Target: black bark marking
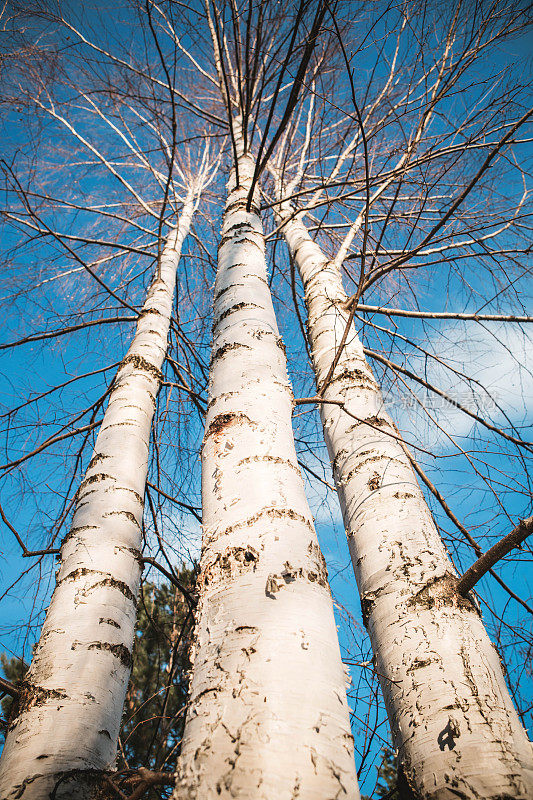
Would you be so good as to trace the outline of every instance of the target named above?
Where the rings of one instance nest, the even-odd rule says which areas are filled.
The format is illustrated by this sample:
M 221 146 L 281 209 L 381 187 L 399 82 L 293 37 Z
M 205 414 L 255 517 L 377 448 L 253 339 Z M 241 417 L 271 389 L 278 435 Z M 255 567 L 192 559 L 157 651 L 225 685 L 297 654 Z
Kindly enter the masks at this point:
M 99 624 L 107 624 L 116 628 L 119 629 L 121 628 L 120 624 L 118 623 L 114 620 L 110 618 L 100 618 L 99 620 Z
M 89 587 L 92 590 L 104 586 L 109 586 L 118 590 L 137 607 L 137 598 L 130 588 L 125 582 L 117 580 L 110 576 Z
M 242 222 L 237 222 L 228 227 L 225 231 L 223 235 L 220 243 L 219 248 L 225 243 L 232 240 L 235 236 L 240 234 L 244 232 L 249 232 L 253 233 L 255 230 L 250 219 Z M 227 208 L 226 210 L 226 216 L 227 214 Z
M 245 527 L 249 527 L 262 518 L 266 516 L 272 519 L 282 519 L 287 518 L 299 522 L 304 523 L 310 530 L 314 532 L 313 522 L 306 517 L 290 509 L 266 508 L 251 517 L 225 529 L 222 531 L 211 536 L 211 541 L 221 536 L 227 535 L 238 529 Z
M 73 527 L 70 531 L 69 536 L 73 536 L 83 531 L 90 530 L 99 530 L 98 526 L 92 525 L 83 525 L 85 526 L 81 526 Z
M 225 311 L 214 321 L 213 326 L 213 330 L 225 319 L 234 313 L 246 308 L 252 309 L 255 308 L 262 308 L 259 305 L 252 302 L 248 302 L 242 301 L 230 307 Z
M 446 726 L 438 735 L 437 740 L 440 750 L 444 752 L 446 745 L 450 751 L 454 749 L 456 745 L 455 740 L 460 734 L 460 730 L 458 722 L 450 717 Z
M 249 216 L 253 215 L 259 217 L 260 215 L 260 210 L 258 205 L 252 202 L 250 206 L 250 211 L 247 210 L 247 197 L 239 198 L 240 199 L 233 200 L 226 206 L 225 211 L 226 215 L 240 208 Z
M 58 587 L 60 585 L 64 582 L 69 581 L 74 581 L 81 577 L 92 574 L 93 575 L 103 575 L 107 574 L 99 570 L 95 570 L 83 567 L 81 567 L 76 569 L 69 573 L 56 583 Z
M 211 398 L 208 402 L 207 407 L 207 411 L 215 404 L 219 401 L 223 400 L 236 395 L 238 392 L 225 392 L 227 393 L 222 393 Z
M 162 317 L 165 316 L 161 311 L 155 308 L 146 308 L 148 309 L 143 309 L 139 314 L 138 318 L 139 320 L 151 314 L 157 315 Z M 158 333 L 160 332 L 155 332 Z
M 137 492 L 133 489 L 126 487 L 114 487 L 116 490 L 128 492 L 132 494 L 135 498 L 141 505 L 142 506 L 144 505 L 144 501 L 142 496 Z
M 361 597 L 361 603 L 362 619 L 364 627 L 368 630 L 370 616 L 374 608 L 376 600 L 376 594 L 370 593 Z
M 222 235 L 217 251 L 219 255 L 225 245 L 229 244 L 234 245 L 238 245 L 247 242 L 257 247 L 261 246 L 257 242 L 250 238 L 250 235 L 255 235 L 263 239 L 263 234 L 248 223 L 237 223 L 230 227 L 227 232 Z
M 255 273 L 248 273 L 244 275 L 243 274 L 243 279 L 250 278 L 254 278 L 258 280 L 267 286 L 268 286 L 268 282 L 264 278 L 259 275 Z M 243 265 L 241 266 L 245 266 L 247 265 Z
M 226 270 L 233 269 L 241 268 L 245 268 L 249 265 L 247 263 L 237 262 L 233 262 L 226 267 Z
M 456 588 L 459 578 L 448 572 L 442 576 L 433 578 L 407 602 L 408 607 L 420 607 L 428 609 L 447 607 L 454 607 L 469 611 L 474 611 L 478 614 L 480 613 L 476 606 L 470 599 L 463 597 L 457 592 Z
M 20 715 L 32 707 L 37 707 L 45 705 L 50 700 L 63 700 L 68 699 L 68 695 L 63 688 L 57 689 L 47 688 L 34 684 L 29 681 L 24 680 L 18 685 L 19 694 L 17 699 L 13 701 L 12 710 L 10 716 L 10 726 L 11 728 Z
M 351 479 L 353 477 L 364 468 L 370 464 L 383 460 L 388 464 L 393 463 L 404 465 L 404 462 L 397 458 L 386 455 L 388 454 L 377 453 L 373 450 L 365 451 L 359 454 L 360 458 L 370 453 L 374 453 L 361 461 L 344 476 L 342 476 L 342 483 L 348 483 Z
M 213 584 L 214 582 L 230 580 L 250 570 L 255 571 L 259 558 L 259 554 L 253 547 L 249 546 L 242 547 L 238 546 L 226 549 L 223 553 L 217 553 L 213 559 L 202 566 L 201 574 L 198 581 L 205 586 Z
M 370 416 L 366 418 L 356 422 L 350 426 L 347 430 L 348 433 L 354 431 L 358 427 L 365 424 L 373 428 L 388 428 L 392 430 L 397 430 L 396 426 L 389 421 L 381 417 L 377 416 Z
M 238 238 L 232 237 L 232 243 L 235 245 L 249 244 L 261 250 L 261 245 L 257 241 L 247 236 L 238 236 Z M 263 234 L 257 231 L 250 227 L 249 233 L 255 234 L 262 242 L 263 238 Z
M 139 427 L 139 421 L 134 419 L 130 419 L 122 422 L 114 423 L 101 427 L 101 431 L 106 431 L 112 428 L 117 427 Z
M 106 480 L 114 481 L 117 479 L 115 477 L 109 474 L 103 473 L 95 473 L 84 480 L 80 485 L 77 493 L 78 497 L 80 497 L 84 489 L 88 486 L 92 484 L 100 482 Z
M 129 511 L 123 510 L 116 511 L 112 511 L 108 512 L 103 515 L 106 518 L 112 516 L 123 516 L 127 518 L 127 519 L 138 527 L 140 527 L 139 523 L 137 519 L 133 513 Z
M 158 381 L 162 381 L 162 374 L 159 369 L 141 356 L 137 354 L 130 354 L 124 358 L 119 369 L 121 370 L 129 364 L 132 364 L 134 368 L 148 373 Z
M 380 475 L 375 471 L 369 480 L 368 479 L 367 485 L 371 491 L 375 491 L 380 488 L 381 482 Z
M 268 576 L 265 588 L 265 594 L 269 597 L 274 598 L 275 594 L 285 585 L 289 585 L 299 579 L 305 580 L 311 583 L 316 583 L 327 589 L 327 571 L 325 567 L 325 561 L 323 568 L 319 567 L 317 571 L 306 569 L 302 567 L 295 568 L 288 562 L 284 562 L 284 568 L 279 575 L 273 574 Z
M 65 536 L 63 539 L 61 546 L 62 547 L 72 538 L 73 538 L 83 531 L 94 530 L 99 530 L 99 526 L 89 525 L 81 526 L 72 528 Z
M 83 567 L 80 567 L 68 574 L 58 582 L 56 588 L 66 581 L 75 581 L 79 578 L 88 575 L 105 575 L 105 578 L 86 588 L 87 592 L 103 586 L 110 586 L 117 589 L 136 605 L 137 601 L 135 596 L 128 585 L 121 581 L 117 580 L 107 573 L 98 570 L 94 570 Z
M 212 692 L 216 692 L 220 691 L 220 687 L 214 687 L 210 688 L 207 688 L 203 690 L 192 700 L 191 701 L 191 706 L 193 706 L 204 696 Z
M 332 470 L 335 474 L 339 469 L 339 463 L 344 459 L 350 455 L 350 451 L 346 449 L 342 449 L 336 455 L 332 462 Z
M 228 343 L 224 345 L 213 353 L 211 360 L 211 365 L 217 360 L 225 356 L 227 353 L 240 348 L 251 350 L 252 348 L 248 345 L 237 342 L 232 343 Z
M 214 304 L 216 304 L 221 297 L 227 292 L 232 289 L 238 286 L 241 287 L 245 285 L 240 283 L 234 284 L 233 283 L 218 291 L 214 299 Z
M 282 352 L 285 357 L 286 357 L 286 348 L 282 338 L 278 337 L 276 340 L 276 345 Z
M 105 642 L 92 642 L 86 644 L 78 641 L 74 641 L 71 647 L 72 650 L 84 649 L 91 650 L 97 650 L 110 652 L 114 657 L 118 658 L 125 667 L 130 668 L 132 661 L 132 657 L 130 652 L 126 646 L 122 643 L 116 644 Z
M 115 550 L 120 550 L 129 552 L 137 562 L 142 572 L 144 568 L 145 563 L 141 552 L 136 548 L 132 547 L 128 547 L 118 546 Z
M 412 672 L 430 665 L 434 663 L 435 659 L 427 658 L 421 658 L 417 656 L 412 663 L 407 669 L 406 672 Z
M 204 436 L 204 442 L 210 435 L 217 435 L 232 425 L 243 422 L 254 424 L 246 414 L 230 412 L 231 413 L 226 413 L 217 415 L 210 424 Z
M 287 466 L 295 471 L 299 474 L 299 468 L 289 460 L 276 456 L 271 456 L 268 455 L 264 456 L 253 456 L 245 458 L 238 462 L 237 466 L 241 466 L 250 463 L 265 462 L 269 462 L 273 463 L 280 464 Z
M 279 591 L 280 585 L 278 581 L 278 576 L 274 575 L 269 575 L 266 582 L 265 589 L 265 594 L 272 599 L 275 599 L 275 592 Z
M 311 540 L 308 545 L 307 549 L 316 566 L 318 576 L 317 580 L 322 585 L 326 586 L 328 582 L 328 572 L 326 562 L 319 545 L 317 542 Z
M 89 463 L 88 467 L 88 471 L 93 467 L 99 462 L 112 457 L 109 455 L 98 453 L 94 453 Z
M 362 389 L 371 389 L 375 390 L 378 388 L 376 383 L 371 378 L 368 374 L 358 369 L 353 369 L 345 368 L 331 379 L 330 385 L 338 381 L 347 381 Z

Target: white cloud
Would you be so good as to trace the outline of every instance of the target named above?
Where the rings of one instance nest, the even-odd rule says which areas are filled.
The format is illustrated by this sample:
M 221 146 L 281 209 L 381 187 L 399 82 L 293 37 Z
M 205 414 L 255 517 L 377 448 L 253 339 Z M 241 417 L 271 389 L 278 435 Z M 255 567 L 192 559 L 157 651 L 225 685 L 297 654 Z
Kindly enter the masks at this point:
M 520 326 L 509 323 L 478 324 L 453 322 L 442 326 L 422 346 L 456 371 L 477 381 L 470 383 L 434 359 L 426 359 L 417 350 L 408 354 L 406 366 L 412 371 L 420 375 L 429 383 L 439 388 L 457 402 L 497 426 L 509 428 L 510 423 L 522 427 L 530 424 L 533 410 L 533 342 Z M 456 437 L 469 437 L 475 428 L 480 429 L 473 418 L 424 388 L 408 381 L 417 398 L 422 401 L 437 424 L 433 424 L 401 383 L 385 396 L 388 408 L 407 438 L 424 447 L 442 447 L 450 442 L 438 426 Z

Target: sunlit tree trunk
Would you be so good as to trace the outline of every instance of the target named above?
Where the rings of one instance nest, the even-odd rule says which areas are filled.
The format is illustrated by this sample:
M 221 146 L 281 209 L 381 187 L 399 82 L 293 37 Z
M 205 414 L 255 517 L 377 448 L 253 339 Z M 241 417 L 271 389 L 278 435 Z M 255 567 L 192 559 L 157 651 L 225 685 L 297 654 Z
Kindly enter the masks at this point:
M 361 599 L 364 622 L 369 632 L 390 721 L 394 744 L 399 752 L 406 795 L 431 800 L 521 798 L 533 797 L 533 763 L 531 746 L 509 696 L 497 651 L 488 638 L 475 603 L 455 592 L 457 578 L 412 469 L 396 428 L 384 408 L 381 394 L 353 325 L 324 398 L 338 404 L 320 403 L 320 411 Z M 283 232 L 304 284 L 310 343 L 318 388 L 325 382 L 347 324 L 346 297 L 338 264 L 330 261 L 311 238 L 301 218 L 291 216 L 292 210 L 287 202 L 280 209 L 280 220 L 285 219 Z
M 171 231 L 163 251 L 159 269 L 149 289 L 132 344 L 117 373 L 87 472 L 79 488 L 72 526 L 63 543 L 56 585 L 30 668 L 23 683 L 17 710 L 9 730 L 0 765 L 0 797 L 4 800 L 45 800 L 57 785 L 56 798 L 88 798 L 98 770 L 113 766 L 124 699 L 129 678 L 139 582 L 142 569 L 141 526 L 151 427 L 166 349 L 177 269 L 182 245 L 189 229 L 194 206 L 192 194 L 188 194 L 176 229 Z
M 237 161 L 239 186 L 232 173 L 222 230 L 215 293 L 214 326 L 208 410 L 202 454 L 202 483 L 204 536 L 190 703 L 178 767 L 175 800 L 209 800 L 214 797 L 268 800 L 359 798 L 343 673 L 324 559 L 320 551 L 297 462 L 291 425 L 293 395 L 287 378 L 285 354 L 276 323 L 266 274 L 263 230 L 257 207 L 245 210 L 254 164 L 250 157 L 241 153 Z

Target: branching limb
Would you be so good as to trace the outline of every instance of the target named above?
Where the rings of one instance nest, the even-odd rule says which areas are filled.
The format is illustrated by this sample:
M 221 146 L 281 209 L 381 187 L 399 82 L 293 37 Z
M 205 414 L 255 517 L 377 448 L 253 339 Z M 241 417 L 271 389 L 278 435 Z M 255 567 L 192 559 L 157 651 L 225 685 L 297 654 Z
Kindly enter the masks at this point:
M 10 695 L 12 698 L 17 699 L 19 695 L 19 691 L 15 685 L 9 681 L 5 679 L 0 677 L 0 693 Z
M 459 581 L 456 588 L 458 593 L 465 596 L 483 576 L 486 572 L 490 571 L 493 566 L 513 549 L 521 544 L 533 531 L 533 516 L 526 519 L 520 520 L 518 526 L 506 536 L 492 547 L 475 562 L 464 574 Z

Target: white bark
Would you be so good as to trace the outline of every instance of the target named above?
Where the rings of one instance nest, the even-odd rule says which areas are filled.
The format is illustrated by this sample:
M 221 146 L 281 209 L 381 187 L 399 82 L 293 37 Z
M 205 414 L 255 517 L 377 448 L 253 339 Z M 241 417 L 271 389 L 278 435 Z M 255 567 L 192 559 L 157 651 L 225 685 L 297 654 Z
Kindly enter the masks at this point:
M 223 224 L 215 294 L 214 335 L 210 382 L 210 398 L 202 453 L 204 536 L 190 701 L 178 770 L 174 800 L 209 800 L 223 798 L 269 800 L 359 798 L 342 667 L 324 561 L 320 550 L 298 467 L 291 425 L 292 395 L 266 276 L 263 229 L 257 209 L 246 212 L 246 201 L 253 171 L 252 159 L 241 155 L 238 161 L 240 188 L 231 183 Z
M 119 369 L 85 478 L 80 486 L 72 526 L 62 546 L 56 585 L 29 671 L 22 686 L 18 711 L 9 731 L 0 764 L 0 797 L 4 800 L 44 800 L 59 782 L 55 798 L 91 797 L 91 782 L 98 779 L 95 771 L 112 767 L 129 675 L 136 614 L 137 595 L 141 571 L 141 527 L 150 433 L 165 354 L 180 250 L 189 229 L 194 206 L 191 194 L 187 196 L 177 228 L 170 232 L 161 259 L 160 269 L 149 289 L 132 344 Z
M 533 756 L 530 744 L 509 696 L 497 652 L 487 635 L 475 605 L 455 592 L 457 576 L 443 545 L 392 420 L 385 412 L 379 388 L 364 355 L 354 326 L 323 399 L 343 400 L 352 417 L 337 405 L 320 404 L 320 411 L 341 505 L 365 621 L 370 636 L 391 726 L 394 744 L 398 750 L 405 778 L 415 797 L 427 800 L 504 800 L 533 798 Z M 331 366 L 347 322 L 346 300 L 338 264 L 329 261 L 310 237 L 300 217 L 289 219 L 292 210 L 287 202 L 280 209 L 280 218 L 287 220 L 283 231 L 304 283 L 309 333 L 317 385 L 321 386 Z

